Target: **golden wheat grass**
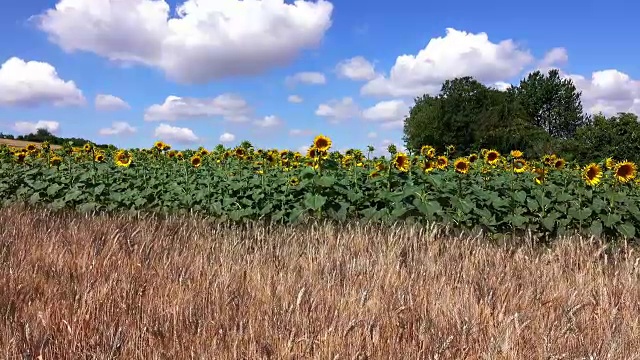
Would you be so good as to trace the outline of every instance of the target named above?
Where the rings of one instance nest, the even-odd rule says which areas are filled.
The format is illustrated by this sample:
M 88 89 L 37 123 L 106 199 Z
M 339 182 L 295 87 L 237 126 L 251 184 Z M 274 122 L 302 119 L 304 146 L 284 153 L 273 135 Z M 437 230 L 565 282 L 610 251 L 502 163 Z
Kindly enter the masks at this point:
M 615 249 L 579 237 L 560 239 L 552 246 L 492 244 L 481 239 L 440 237 L 434 228 L 355 226 L 310 226 L 305 229 L 250 226 L 244 228 L 216 225 L 191 217 L 156 219 L 150 217 L 57 215 L 41 210 L 14 207 L 0 210 L 0 359 L 598 359 L 638 359 L 640 351 L 640 254 L 627 243 Z

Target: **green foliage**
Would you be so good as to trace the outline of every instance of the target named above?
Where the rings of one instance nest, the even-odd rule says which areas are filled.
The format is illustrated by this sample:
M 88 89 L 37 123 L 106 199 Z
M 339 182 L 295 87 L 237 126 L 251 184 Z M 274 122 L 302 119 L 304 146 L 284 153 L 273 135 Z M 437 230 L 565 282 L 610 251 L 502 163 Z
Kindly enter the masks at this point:
M 38 129 L 36 133 L 32 133 L 25 135 L 14 136 L 9 134 L 4 134 L 0 133 L 0 138 L 15 140 L 27 141 L 40 143 L 45 141 L 52 145 L 67 145 L 70 141 L 72 146 L 81 146 L 91 141 L 81 138 L 68 138 L 58 137 L 52 134 L 46 129 Z M 106 149 L 114 145 L 104 144 L 96 144 L 95 147 Z
M 601 158 L 610 157 L 621 160 L 625 159 L 636 162 L 640 161 L 640 123 L 637 115 L 628 113 L 620 113 L 615 116 L 607 117 L 599 113 L 593 117 L 592 123 L 579 129 L 576 134 L 573 149 L 576 155 L 576 159 L 581 161 L 586 162 L 594 158 Z

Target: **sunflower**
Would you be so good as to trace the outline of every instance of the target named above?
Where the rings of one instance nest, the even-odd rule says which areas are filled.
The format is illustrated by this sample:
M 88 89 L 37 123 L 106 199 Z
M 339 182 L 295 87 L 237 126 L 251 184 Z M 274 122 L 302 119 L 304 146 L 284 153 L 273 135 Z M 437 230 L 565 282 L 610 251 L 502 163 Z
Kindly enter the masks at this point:
M 161 141 L 156 141 L 154 145 L 154 148 L 160 151 L 163 151 L 166 145 Z
M 307 157 L 314 159 L 318 157 L 318 149 L 314 146 L 312 146 L 308 148 L 307 153 Z
M 434 161 L 428 161 L 428 160 L 421 163 L 420 166 L 423 170 L 425 173 L 429 173 L 433 171 L 436 167 L 436 165 Z
M 100 153 L 96 153 L 98 154 L 95 154 L 94 160 L 97 162 L 103 162 L 105 158 L 104 154 Z
M 549 155 L 544 155 L 542 159 L 545 164 L 549 166 L 553 165 L 557 159 L 557 157 L 555 154 L 551 154 Z
M 393 159 L 393 164 L 395 168 L 402 172 L 406 172 L 410 170 L 411 163 L 409 158 L 405 153 L 399 152 L 397 153 L 396 153 Z
M 543 183 L 546 177 L 547 171 L 546 169 L 539 167 L 538 168 L 534 168 L 532 171 L 536 176 L 535 175 L 534 181 L 539 185 Z
M 377 162 L 375 165 L 376 170 L 379 171 L 383 171 L 387 169 L 385 163 L 381 162 Z
M 341 161 L 342 166 L 346 168 L 349 168 L 353 166 L 355 160 L 354 160 L 353 156 L 349 155 L 347 155 L 343 157 Z
M 291 186 L 295 186 L 299 185 L 300 181 L 297 177 L 294 177 L 290 179 L 289 183 Z
M 421 147 L 420 154 L 425 157 L 428 158 L 434 158 L 436 153 L 435 148 L 429 145 L 425 145 Z
M 622 183 L 626 183 L 632 180 L 636 177 L 637 171 L 637 167 L 635 163 L 627 161 L 622 161 L 624 162 L 617 163 L 615 167 L 615 172 L 614 176 L 618 181 Z
M 454 167 L 456 172 L 462 174 L 467 174 L 469 170 L 470 166 L 470 163 L 468 159 L 464 157 L 460 157 L 454 161 Z
M 331 139 L 321 134 L 317 136 L 316 136 L 313 142 L 314 147 L 322 152 L 326 152 L 327 151 L 331 148 L 332 144 L 332 143 Z
M 175 150 L 171 150 L 167 152 L 167 157 L 172 158 L 174 158 L 175 157 L 177 152 Z
M 162 150 L 167 151 L 169 151 L 171 149 L 171 145 L 167 144 L 164 144 L 164 146 Z
M 475 153 L 471 154 L 470 154 L 468 158 L 470 163 L 474 163 L 478 159 L 478 155 Z
M 49 161 L 50 165 L 53 166 L 58 166 L 62 163 L 63 159 L 59 156 L 52 156 Z
M 489 150 L 485 148 L 482 148 L 480 152 L 480 155 L 484 158 Z
M 371 178 L 375 178 L 380 176 L 380 171 L 378 169 L 374 169 L 376 170 L 371 171 L 369 175 Z
M 523 157 L 523 152 L 519 150 L 512 150 L 510 153 L 511 156 L 516 159 L 519 158 Z
M 513 171 L 516 173 L 523 173 L 527 170 L 528 166 L 527 162 L 523 159 L 522 158 L 518 158 L 514 160 L 513 165 Z
M 201 166 L 202 162 L 202 159 L 200 155 L 196 154 L 197 155 L 192 156 L 190 160 L 192 166 L 197 168 Z
M 116 153 L 115 158 L 115 162 L 117 166 L 124 167 L 129 167 L 132 161 L 132 156 L 127 152 L 123 150 L 121 150 Z
M 596 163 L 592 163 L 584 167 L 582 176 L 586 184 L 590 186 L 594 186 L 598 184 L 601 180 L 602 176 L 602 170 L 599 165 L 595 164 Z
M 491 165 L 496 165 L 500 159 L 500 153 L 496 150 L 488 150 L 485 155 L 484 157 L 485 161 Z
M 209 154 L 209 151 L 208 150 L 204 148 L 200 148 L 199 151 L 199 155 L 201 156 L 205 156 Z
M 554 161 L 553 165 L 556 170 L 561 170 L 565 167 L 566 163 L 566 161 L 565 160 L 561 158 L 558 158 Z
M 89 151 L 90 153 L 92 149 L 92 145 L 90 143 L 86 143 L 83 147 L 83 150 L 88 153 Z
M 178 160 L 183 160 L 184 158 L 184 154 L 182 152 L 178 151 L 175 156 Z
M 615 160 L 611 157 L 610 157 L 605 160 L 605 167 L 610 170 L 614 168 L 616 165 L 616 164 Z
M 447 157 L 445 156 L 439 156 L 436 161 L 436 167 L 441 170 L 443 170 L 447 168 L 449 161 Z
M 36 150 L 37 148 L 35 144 L 33 144 L 31 143 L 27 145 L 26 148 L 27 151 L 32 152 Z

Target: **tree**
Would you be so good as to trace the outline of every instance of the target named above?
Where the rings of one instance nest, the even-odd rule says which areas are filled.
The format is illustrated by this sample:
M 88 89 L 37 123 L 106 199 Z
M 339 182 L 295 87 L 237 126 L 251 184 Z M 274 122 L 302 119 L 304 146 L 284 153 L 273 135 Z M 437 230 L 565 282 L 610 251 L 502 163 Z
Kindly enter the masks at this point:
M 529 74 L 526 79 L 521 80 L 520 85 L 514 89 L 517 96 L 517 100 L 524 110 L 533 125 L 545 129 L 553 138 L 566 139 L 571 138 L 581 126 L 587 125 L 587 119 L 584 114 L 581 99 L 581 92 L 577 90 L 571 79 L 561 79 L 558 69 L 551 69 L 546 76 L 538 71 Z
M 616 115 L 607 117 L 601 113 L 594 115 L 592 123 L 579 129 L 574 139 L 576 158 L 582 162 L 600 161 L 605 158 L 610 157 L 620 160 L 640 161 L 640 123 L 636 114 L 628 113 L 619 113 Z

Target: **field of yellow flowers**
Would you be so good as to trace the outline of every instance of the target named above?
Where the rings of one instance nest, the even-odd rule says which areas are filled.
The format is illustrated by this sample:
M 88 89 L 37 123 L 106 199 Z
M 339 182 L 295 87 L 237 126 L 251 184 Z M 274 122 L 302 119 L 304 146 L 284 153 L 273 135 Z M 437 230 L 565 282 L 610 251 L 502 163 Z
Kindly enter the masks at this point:
M 601 236 L 634 238 L 640 226 L 640 183 L 636 177 L 637 164 L 619 159 L 607 159 L 584 166 L 573 164 L 554 154 L 533 160 L 518 150 L 505 154 L 483 148 L 478 154 L 460 155 L 451 146 L 441 155 L 431 146 L 424 146 L 419 153 L 411 155 L 391 150 L 390 159 L 371 157 L 372 147 L 366 153 L 353 149 L 343 153 L 331 151 L 332 140 L 319 134 L 306 154 L 284 150 L 267 150 L 244 147 L 177 151 L 160 141 L 149 149 L 100 150 L 89 143 L 81 148 L 66 147 L 53 151 L 46 143 L 40 147 L 30 145 L 23 149 L 0 146 L 0 198 L 5 206 L 15 203 L 26 203 L 58 209 L 75 209 L 81 211 L 149 211 L 163 213 L 195 212 L 222 220 L 239 222 L 253 220 L 290 224 L 315 219 L 336 221 L 413 222 L 434 222 L 454 228 L 480 230 L 487 234 L 516 234 L 528 231 L 547 237 L 577 232 Z

